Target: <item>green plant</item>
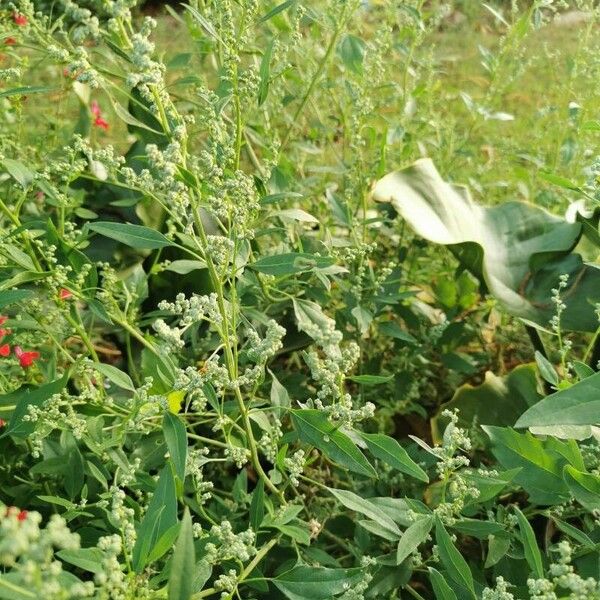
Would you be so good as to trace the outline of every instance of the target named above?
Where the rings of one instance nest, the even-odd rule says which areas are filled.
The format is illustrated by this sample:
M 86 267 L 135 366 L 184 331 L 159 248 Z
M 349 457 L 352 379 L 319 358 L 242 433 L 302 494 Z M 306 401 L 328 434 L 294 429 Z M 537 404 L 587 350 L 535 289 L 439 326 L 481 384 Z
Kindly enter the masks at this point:
M 484 209 L 455 192 L 426 161 L 382 179 L 371 197 L 372 184 L 393 168 L 427 153 L 457 179 L 473 170 L 472 184 L 499 176 L 495 166 L 472 165 L 480 140 L 510 122 L 499 104 L 521 75 L 528 36 L 550 24 L 555 8 L 543 1 L 506 13 L 486 7 L 485 18 L 502 30 L 495 60 L 488 49 L 484 98 L 448 93 L 430 43 L 450 22 L 446 4 L 417 0 L 395 5 L 336 0 L 314 2 L 194 1 L 160 20 L 132 15 L 134 1 L 62 2 L 42 14 L 24 0 L 1 7 L 0 34 L 3 51 L 0 121 L 11 134 L 0 139 L 0 423 L 1 429 L 0 598 L 94 598 L 100 600 L 233 598 L 355 599 L 411 597 L 419 599 L 599 598 L 598 515 L 597 375 L 592 357 L 598 336 L 597 213 L 580 209 L 573 224 L 532 205 L 512 203 Z M 597 202 L 597 168 L 579 185 L 571 170 L 591 161 L 572 144 L 569 162 L 530 173 L 546 190 Z M 495 301 L 541 330 L 547 347 L 534 356 L 518 327 Z M 428 240 L 450 246 L 461 267 L 439 249 L 412 235 L 410 227 Z M 586 141 L 595 129 L 571 115 L 573 131 Z M 578 42 L 578 57 L 591 55 L 592 36 Z M 552 155 L 557 141 L 548 133 L 539 145 Z M 458 146 L 450 118 L 468 131 Z M 515 213 L 532 227 L 512 227 Z M 590 105 L 598 91 L 588 85 Z

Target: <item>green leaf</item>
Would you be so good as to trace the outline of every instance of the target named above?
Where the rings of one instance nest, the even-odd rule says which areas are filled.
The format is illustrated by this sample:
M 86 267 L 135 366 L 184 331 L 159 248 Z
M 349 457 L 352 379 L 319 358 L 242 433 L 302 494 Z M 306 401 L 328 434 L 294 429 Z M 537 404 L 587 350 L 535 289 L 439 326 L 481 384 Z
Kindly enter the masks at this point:
M 306 253 L 286 253 L 284 254 L 265 256 L 248 266 L 252 269 L 268 275 L 276 276 L 276 277 L 308 271 L 317 268 L 326 268 L 334 264 L 334 259 L 327 257 L 321 257 Z
M 188 508 L 186 507 L 181 524 L 179 535 L 174 551 L 171 565 L 171 569 L 168 582 L 168 600 L 190 600 L 193 590 L 193 583 L 195 572 L 195 551 L 191 516 Z
M 2 163 L 10 175 L 25 189 L 32 183 L 35 176 L 33 172 L 22 163 L 16 160 L 6 158 L 1 161 Z
M 432 567 L 428 567 L 431 583 L 435 594 L 436 600 L 457 600 L 456 595 L 439 571 Z
M 319 305 L 314 302 L 302 299 L 294 298 L 293 301 L 294 311 L 297 323 L 298 329 L 306 333 L 314 339 L 321 337 L 323 331 L 331 330 L 331 328 L 335 328 L 335 321 L 329 317 L 324 313 Z
M 427 475 L 410 457 L 406 451 L 397 440 L 383 434 L 372 434 L 360 433 L 371 453 L 377 458 L 394 468 L 421 481 L 428 483 L 429 479 Z
M 392 381 L 395 377 L 392 375 L 388 376 L 370 375 L 364 374 L 366 375 L 359 375 L 351 376 L 347 377 L 347 379 L 365 386 L 379 385 L 385 383 Z
M 35 296 L 34 292 L 30 290 L 7 290 L 0 292 L 0 309 L 11 304 L 18 303 Z
M 563 465 L 568 462 L 578 462 L 580 458 L 574 448 L 552 438 L 541 440 L 533 436 L 529 432 L 522 434 L 508 428 L 489 426 L 482 427 L 492 441 L 492 452 L 503 467 L 507 469 L 519 468 L 521 469 L 514 478 L 515 482 L 521 485 L 528 493 L 531 501 L 537 504 L 545 504 L 552 505 L 568 499 L 569 495 L 568 490 L 562 476 Z
M 415 520 L 402 535 L 398 544 L 396 556 L 396 564 L 400 564 L 410 555 L 423 543 L 425 542 L 433 525 L 433 517 L 428 516 Z
M 580 361 L 574 360 L 573 363 L 573 367 L 579 380 L 584 379 L 595 374 L 595 370 L 588 365 Z
M 259 74 L 260 78 L 257 98 L 258 96 L 258 106 L 261 106 L 266 100 L 268 93 L 270 81 L 270 65 L 275 38 L 272 38 L 269 42 L 263 54 L 260 65 Z
M 447 417 L 442 416 L 445 410 L 458 410 L 459 421 L 458 425 L 465 428 L 471 428 L 475 422 L 479 425 L 512 426 L 515 422 L 529 407 L 538 402 L 541 397 L 538 391 L 538 384 L 535 365 L 531 363 L 518 366 L 505 376 L 499 377 L 490 371 L 486 372 L 484 382 L 480 385 L 464 384 L 456 390 L 451 400 L 441 405 L 437 413 L 431 421 L 433 440 L 441 443 L 442 433 L 449 422 Z
M 172 548 L 174 543 L 178 536 L 180 529 L 180 523 L 176 523 L 164 532 L 157 541 L 147 558 L 147 564 L 151 564 L 158 560 L 168 552 Z
M 68 370 L 63 377 L 48 384 L 35 388 L 23 387 L 16 391 L 10 394 L 12 402 L 16 404 L 10 420 L 5 429 L 0 436 L 0 438 L 10 435 L 14 437 L 25 438 L 35 429 L 35 422 L 28 421 L 24 421 L 23 417 L 27 415 L 30 406 L 39 408 L 47 400 L 55 394 L 60 393 L 66 385 L 69 378 Z M 2 397 L 0 397 L 0 406 L 2 403 Z
M 72 550 L 63 549 L 56 553 L 56 554 L 61 560 L 91 573 L 101 573 L 104 569 L 102 562 L 104 558 L 104 553 L 98 548 L 80 548 Z
M 554 313 L 551 290 L 558 287 L 561 274 L 569 275 L 569 284 L 562 295 L 566 308 L 560 317 L 563 330 L 596 331 L 597 321 L 593 308 L 600 299 L 600 267 L 594 264 L 585 264 L 579 254 L 570 254 L 581 236 L 582 228 L 581 223 L 570 223 L 534 205 L 521 202 L 509 202 L 489 207 L 480 206 L 472 200 L 466 188 L 452 185 L 444 181 L 430 159 L 421 159 L 408 168 L 387 175 L 375 184 L 373 195 L 376 200 L 391 203 L 397 211 L 420 236 L 434 243 L 448 246 L 462 264 L 480 279 L 510 314 L 547 326 Z
M 453 529 L 465 535 L 486 540 L 488 536 L 501 534 L 505 531 L 505 527 L 500 523 L 493 521 L 486 521 L 477 519 L 463 518 L 453 522 Z
M 38 600 L 39 596 L 36 592 L 32 592 L 21 584 L 22 577 L 21 573 L 13 572 L 0 574 L 0 598 L 7 600 Z
M 77 505 L 70 501 L 60 497 L 43 495 L 39 495 L 36 497 L 44 502 L 55 505 L 63 507 L 70 510 L 76 509 Z
M 396 542 L 398 539 L 398 534 L 393 533 L 383 526 L 375 521 L 366 519 L 362 519 L 357 521 L 362 527 L 371 533 L 384 539 L 391 542 Z
M 599 372 L 582 380 L 568 388 L 557 392 L 545 398 L 526 411 L 516 422 L 515 427 L 520 428 L 565 425 L 597 425 L 600 421 L 600 372 Z
M 485 568 L 489 568 L 499 563 L 506 555 L 511 545 L 511 539 L 508 537 L 490 536 L 488 539 L 488 550 L 484 566 Z
M 156 249 L 175 245 L 170 241 L 163 234 L 159 232 L 144 226 L 111 222 L 96 222 L 86 224 L 89 229 L 101 235 L 115 240 L 135 249 Z
M 417 342 L 416 338 L 406 331 L 403 330 L 396 322 L 392 321 L 386 321 L 378 324 L 379 332 L 386 336 L 392 337 L 411 344 L 416 344 Z
M 536 578 L 541 579 L 544 577 L 544 573 L 541 554 L 538 547 L 534 532 L 529 522 L 518 507 L 514 506 L 514 510 L 517 517 L 520 531 L 521 541 L 523 545 L 525 557 L 532 571 Z
M 545 381 L 549 383 L 555 387 L 558 386 L 559 380 L 558 375 L 553 365 L 549 362 L 547 358 L 542 355 L 539 351 L 535 351 L 535 358 L 540 374 Z
M 94 363 L 94 369 L 103 375 L 118 387 L 130 391 L 135 392 L 135 387 L 131 379 L 128 374 L 115 367 L 112 365 L 104 363 Z
M 397 536 L 400 536 L 400 531 L 394 521 L 389 517 L 378 507 L 367 499 L 361 497 L 350 491 L 327 488 L 332 495 L 347 508 L 364 515 L 368 517 L 379 524 L 387 530 Z
M 149 126 L 145 123 L 135 117 L 126 109 L 122 106 L 115 100 L 111 98 L 111 101 L 113 109 L 118 118 L 128 125 L 140 128 L 151 132 L 158 135 L 163 135 L 161 132 Z
M 161 471 L 157 485 L 147 510 L 137 530 L 137 539 L 133 551 L 133 566 L 136 572 L 140 573 L 146 565 L 148 557 L 163 534 L 177 523 L 177 502 L 175 481 L 171 467 L 168 463 Z
M 18 87 L 0 91 L 0 98 L 16 96 L 28 95 L 49 92 L 54 91 L 58 88 L 43 86 L 26 86 L 22 87 Z
M 216 30 L 210 20 L 206 19 L 200 12 L 190 5 L 184 4 L 183 8 L 188 11 L 192 16 L 201 26 L 214 40 L 218 41 L 222 44 L 224 44 L 223 40 L 219 36 Z
M 269 20 L 278 14 L 282 12 L 294 4 L 297 0 L 286 0 L 271 10 L 258 20 L 259 24 L 263 23 Z
M 540 172 L 538 175 L 540 178 L 554 185 L 567 189 L 580 192 L 581 188 L 570 180 L 566 178 L 552 173 Z
M 314 446 L 323 452 L 327 457 L 354 472 L 369 477 L 377 477 L 377 473 L 362 453 L 350 438 L 335 427 L 327 418 L 326 414 L 321 411 L 312 409 L 291 410 L 294 426 L 302 440 Z
M 185 275 L 195 270 L 199 270 L 206 269 L 207 267 L 206 263 L 202 261 L 198 260 L 192 260 L 182 259 L 180 260 L 176 260 L 170 263 L 165 269 L 166 271 L 170 271 L 174 272 L 178 274 Z
M 361 73 L 365 50 L 365 42 L 360 38 L 351 34 L 346 34 L 341 40 L 339 44 L 338 50 L 344 64 L 347 68 L 357 73 Z
M 271 404 L 276 408 L 276 414 L 281 415 L 284 408 L 290 408 L 290 400 L 289 395 L 286 389 L 279 381 L 272 371 L 269 370 L 272 380 L 270 395 Z
M 585 508 L 590 511 L 600 511 L 600 477 L 593 474 L 582 472 L 570 465 L 565 465 L 563 473 L 564 479 L 571 492 L 577 501 Z
M 362 578 L 364 572 L 362 568 L 336 569 L 321 567 L 299 566 L 281 574 L 272 580 L 275 586 L 290 600 L 327 600 L 340 594 Z
M 572 525 L 553 516 L 552 518 L 558 528 L 566 534 L 584 546 L 592 549 L 595 545 L 594 541 L 587 535 L 582 531 L 578 529 Z
M 454 545 L 450 537 L 439 518 L 436 518 L 436 541 L 440 558 L 441 561 L 451 578 L 458 584 L 464 587 L 471 592 L 472 597 L 476 598 L 473 579 L 469 566 L 461 554 Z
M 169 452 L 170 458 L 173 463 L 177 477 L 183 482 L 185 478 L 185 470 L 187 455 L 187 440 L 186 427 L 180 418 L 169 411 L 165 411 L 163 421 L 163 431 Z
M 45 279 L 48 275 L 48 273 L 44 273 L 28 271 L 24 271 L 19 273 L 8 279 L 2 281 L 0 285 L 0 291 L 10 290 L 12 288 L 22 284 L 40 280 Z

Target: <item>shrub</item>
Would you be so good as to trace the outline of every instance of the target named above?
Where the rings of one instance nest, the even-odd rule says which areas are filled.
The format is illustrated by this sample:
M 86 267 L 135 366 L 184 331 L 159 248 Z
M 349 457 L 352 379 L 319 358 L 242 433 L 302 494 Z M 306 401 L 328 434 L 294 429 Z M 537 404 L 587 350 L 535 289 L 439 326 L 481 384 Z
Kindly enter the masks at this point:
M 479 151 L 481 137 L 499 136 L 513 117 L 501 104 L 535 57 L 527 55 L 528 35 L 552 25 L 553 3 L 538 1 L 520 11 L 484 8 L 501 34 L 496 51 L 481 49 L 487 76 L 484 94 L 463 93 L 447 112 L 440 65 L 429 44 L 450 15 L 442 3 L 281 2 L 193 2 L 161 21 L 130 14 L 136 3 L 104 0 L 85 7 L 68 0 L 41 14 L 24 0 L 1 7 L 0 38 L 4 42 L 0 117 L 6 134 L 0 142 L 0 310 L 0 396 L 2 467 L 0 530 L 0 597 L 13 599 L 272 598 L 302 599 L 411 597 L 424 599 L 600 598 L 597 541 L 600 481 L 597 437 L 598 241 L 598 167 L 584 147 L 599 129 L 580 104 L 569 104 L 567 134 L 525 128 L 522 138 L 551 158 L 531 169 L 530 189 L 513 161 L 534 165 L 536 158 L 505 146 L 505 164 L 489 166 Z M 430 161 L 384 176 L 423 155 L 431 156 L 443 172 L 486 184 L 513 163 L 511 189 L 527 197 L 538 186 L 555 208 L 575 200 L 568 220 L 522 202 L 484 208 L 446 184 Z M 573 69 L 582 68 L 594 48 L 593 19 L 582 36 Z M 528 349 L 518 319 L 524 319 L 537 352 Z M 454 114 L 461 124 L 466 146 L 456 147 Z M 581 74 L 589 102 L 598 95 Z

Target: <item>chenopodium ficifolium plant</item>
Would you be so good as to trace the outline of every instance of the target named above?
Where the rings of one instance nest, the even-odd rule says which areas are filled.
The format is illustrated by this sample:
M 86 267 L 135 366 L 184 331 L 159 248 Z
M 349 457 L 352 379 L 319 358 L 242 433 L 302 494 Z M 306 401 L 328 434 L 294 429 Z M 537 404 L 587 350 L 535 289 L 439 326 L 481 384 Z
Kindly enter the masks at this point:
M 598 598 L 598 585 L 591 563 L 598 528 L 598 449 L 506 429 L 487 428 L 497 461 L 472 442 L 453 411 L 443 414 L 449 421 L 439 446 L 418 438 L 403 443 L 379 431 L 383 422 L 389 428 L 394 375 L 368 374 L 382 355 L 398 354 L 397 364 L 413 374 L 424 373 L 426 350 L 410 350 L 419 341 L 402 327 L 407 321 L 423 329 L 421 338 L 436 346 L 449 324 L 434 318 L 427 329 L 423 303 L 411 303 L 412 265 L 400 278 L 397 223 L 368 204 L 370 181 L 381 173 L 381 140 L 371 116 L 397 94 L 408 105 L 418 77 L 431 78 L 428 63 L 410 59 L 398 82 L 388 56 L 398 56 L 393 33 L 396 27 L 415 51 L 448 13 L 441 5 L 429 15 L 417 1 L 399 16 L 394 9 L 334 0 L 311 4 L 248 1 L 188 4 L 168 24 L 187 36 L 186 50 L 166 60 L 151 17 L 135 14 L 136 1 L 59 2 L 45 13 L 26 0 L 1 6 L 0 38 L 3 42 L 1 125 L 16 135 L 1 138 L 2 241 L 0 244 L 2 495 L 0 508 L 0 598 L 394 598 L 407 592 L 416 598 Z M 309 159 L 331 145 L 337 166 L 321 171 Z M 406 391 L 405 412 L 424 412 L 416 406 L 421 383 L 415 380 Z M 330 130 L 319 111 L 332 111 L 331 99 L 343 121 Z M 531 523 L 545 525 L 547 553 L 541 554 Z M 379 328 L 403 344 L 393 348 L 372 338 Z M 384 23 L 379 36 L 361 30 L 364 20 Z M 376 404 L 384 405 L 389 419 L 377 417 Z M 526 517 L 517 505 L 527 491 Z

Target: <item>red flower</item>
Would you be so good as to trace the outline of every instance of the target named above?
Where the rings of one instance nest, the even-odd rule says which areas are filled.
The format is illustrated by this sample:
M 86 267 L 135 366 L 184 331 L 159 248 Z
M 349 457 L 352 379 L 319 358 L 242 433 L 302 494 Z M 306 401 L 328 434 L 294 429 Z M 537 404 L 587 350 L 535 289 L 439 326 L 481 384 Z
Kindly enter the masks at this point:
M 10 344 L 6 343 L 0 346 L 0 356 L 3 357 L 8 357 L 10 354 Z
M 28 514 L 28 511 L 24 510 L 20 510 L 16 507 L 12 506 L 8 506 L 10 507 L 6 507 L 5 516 L 10 516 L 16 513 L 17 520 L 19 521 L 23 521 L 27 518 Z
M 14 45 L 17 43 L 15 38 L 13 37 L 9 37 L 4 40 L 4 44 L 7 45 Z
M 0 428 L 4 427 L 6 425 L 6 421 L 5 420 L 0 418 Z
M 97 117 L 101 116 L 101 111 L 98 102 L 94 99 L 91 103 L 91 111 L 93 115 Z
M 15 346 L 14 351 L 15 354 L 19 360 L 20 366 L 25 369 L 29 367 L 40 357 L 40 353 L 36 351 L 23 351 L 20 346 Z
M 94 121 L 94 125 L 101 128 L 105 130 L 109 130 L 109 123 L 101 117 L 97 117 Z
M 60 300 L 66 300 L 72 297 L 72 292 L 65 288 L 61 288 L 59 292 L 59 296 Z
M 0 315 L 0 342 L 4 336 L 11 333 L 11 329 L 5 329 L 1 327 L 8 319 L 8 318 L 9 317 Z M 0 354 L 1 356 L 1 351 Z
M 102 118 L 101 110 L 97 101 L 93 100 L 90 107 L 92 115 L 95 117 L 94 121 L 94 125 L 101 128 L 105 130 L 109 130 L 109 124 L 106 120 Z
M 13 20 L 15 24 L 19 26 L 23 26 L 27 25 L 28 21 L 26 16 L 15 12 L 13 14 Z

